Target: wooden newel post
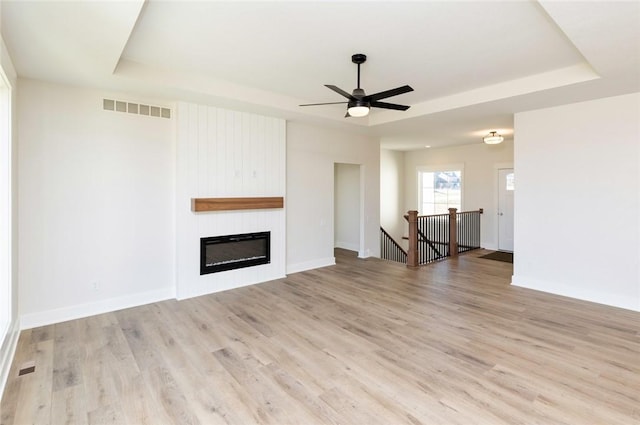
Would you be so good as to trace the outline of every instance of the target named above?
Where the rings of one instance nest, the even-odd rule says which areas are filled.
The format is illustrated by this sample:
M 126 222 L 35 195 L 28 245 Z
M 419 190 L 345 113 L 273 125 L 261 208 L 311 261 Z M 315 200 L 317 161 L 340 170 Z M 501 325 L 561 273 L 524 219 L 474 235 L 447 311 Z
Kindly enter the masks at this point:
M 417 219 L 418 211 L 413 210 L 408 212 L 408 217 L 407 219 L 409 227 L 408 238 L 408 242 L 409 244 L 407 254 L 407 267 L 419 267 L 418 254 L 418 234 Z
M 457 232 L 457 208 L 449 208 L 449 257 L 455 257 L 458 255 Z

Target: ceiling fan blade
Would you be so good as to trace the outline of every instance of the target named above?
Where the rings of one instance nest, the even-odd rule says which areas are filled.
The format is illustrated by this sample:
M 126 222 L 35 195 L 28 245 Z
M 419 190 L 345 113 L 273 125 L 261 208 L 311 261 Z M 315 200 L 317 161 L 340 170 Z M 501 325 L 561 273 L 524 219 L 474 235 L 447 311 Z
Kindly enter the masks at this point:
M 381 102 L 373 101 L 369 103 L 371 107 L 374 107 L 386 109 L 400 110 L 405 111 L 410 108 L 410 106 Z
M 324 105 L 341 104 L 345 104 L 349 102 L 329 102 L 327 103 L 322 103 L 306 104 L 302 104 L 298 106 L 315 106 Z
M 356 100 L 351 94 L 341 89 L 336 86 L 332 85 L 325 85 L 325 87 L 326 87 L 341 95 L 350 100 Z
M 402 94 L 407 93 L 414 90 L 408 85 L 407 85 L 393 89 L 388 90 L 370 95 L 364 97 L 363 100 L 366 101 L 375 101 Z

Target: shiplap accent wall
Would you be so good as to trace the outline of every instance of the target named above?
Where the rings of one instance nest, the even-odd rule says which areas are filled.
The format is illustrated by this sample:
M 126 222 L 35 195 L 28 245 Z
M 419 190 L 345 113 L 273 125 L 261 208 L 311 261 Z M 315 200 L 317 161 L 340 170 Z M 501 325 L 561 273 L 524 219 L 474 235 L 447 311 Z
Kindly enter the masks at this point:
M 278 196 L 285 196 L 286 186 L 286 125 L 285 120 L 189 103 L 179 102 L 177 109 L 177 184 L 176 190 L 177 298 L 182 299 L 285 277 L 285 252 L 286 232 L 285 209 L 255 210 L 215 212 L 192 212 L 190 198 Z M 206 237 L 260 231 L 271 231 L 271 264 L 204 275 L 199 275 L 200 237 Z

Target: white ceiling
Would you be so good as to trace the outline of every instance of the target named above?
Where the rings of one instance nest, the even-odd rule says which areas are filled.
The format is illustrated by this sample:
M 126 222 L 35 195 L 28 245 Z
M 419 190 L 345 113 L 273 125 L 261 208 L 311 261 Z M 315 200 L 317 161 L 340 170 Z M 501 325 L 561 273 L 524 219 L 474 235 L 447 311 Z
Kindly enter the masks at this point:
M 169 99 L 184 99 L 279 116 L 293 120 L 308 120 L 377 135 L 383 147 L 403 150 L 481 142 L 481 136 L 497 128 L 509 138 L 513 132 L 513 112 L 608 96 L 640 91 L 640 2 L 535 2 L 327 1 L 139 1 L 1 2 L 1 30 L 19 76 Z M 301 108 L 298 104 L 344 100 L 322 85 L 331 83 L 349 92 L 356 86 L 356 66 L 350 61 L 353 53 L 365 53 L 369 59 L 362 66 L 361 86 L 370 94 L 409 83 L 416 91 L 385 100 L 412 106 L 407 112 L 378 110 L 366 118 L 344 118 L 344 104 Z

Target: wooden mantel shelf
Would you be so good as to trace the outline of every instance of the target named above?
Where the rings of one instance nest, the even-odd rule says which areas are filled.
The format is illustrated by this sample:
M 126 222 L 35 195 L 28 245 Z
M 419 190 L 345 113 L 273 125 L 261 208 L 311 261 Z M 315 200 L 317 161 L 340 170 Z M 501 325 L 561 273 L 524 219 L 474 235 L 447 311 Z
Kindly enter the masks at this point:
M 282 197 L 239 197 L 235 198 L 191 198 L 191 208 L 193 212 L 216 211 L 225 211 L 251 209 L 270 209 L 283 208 L 284 201 Z

